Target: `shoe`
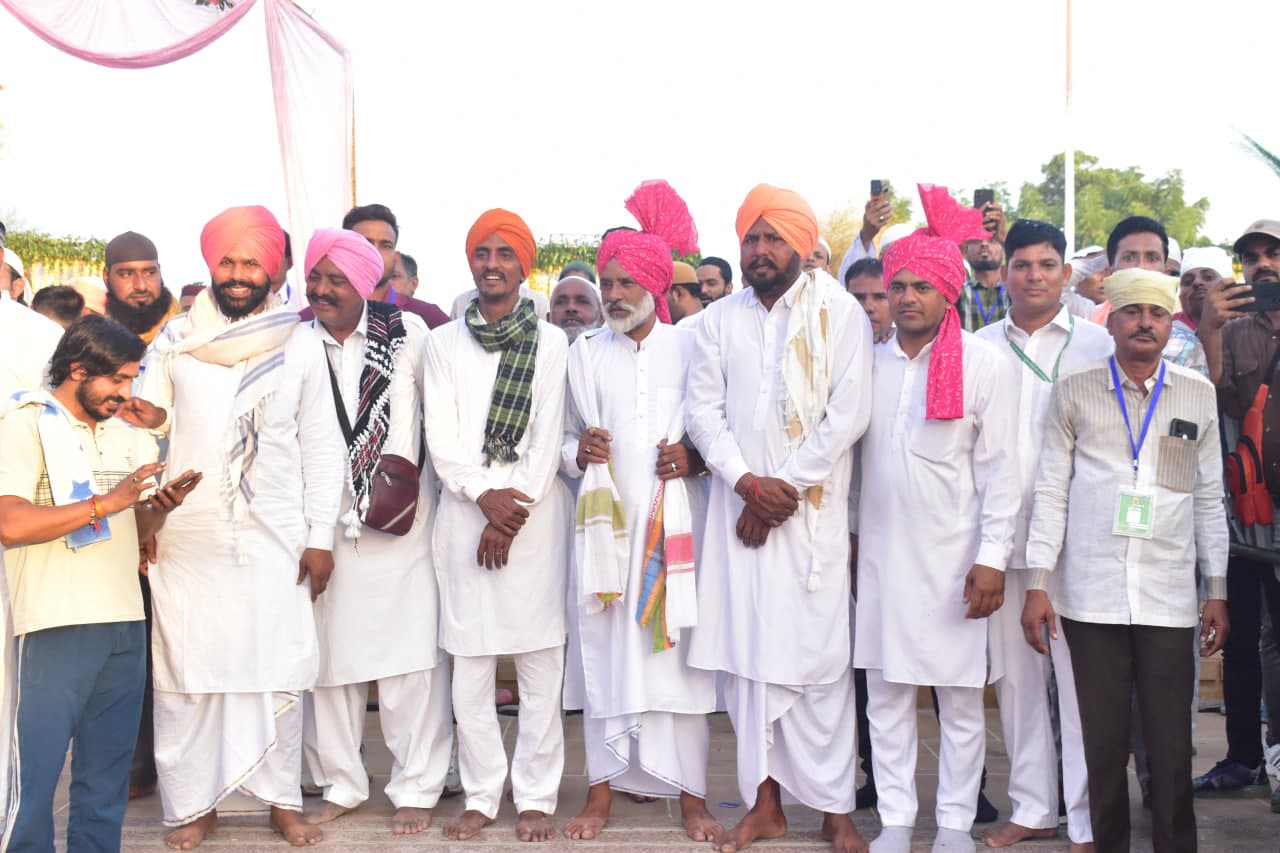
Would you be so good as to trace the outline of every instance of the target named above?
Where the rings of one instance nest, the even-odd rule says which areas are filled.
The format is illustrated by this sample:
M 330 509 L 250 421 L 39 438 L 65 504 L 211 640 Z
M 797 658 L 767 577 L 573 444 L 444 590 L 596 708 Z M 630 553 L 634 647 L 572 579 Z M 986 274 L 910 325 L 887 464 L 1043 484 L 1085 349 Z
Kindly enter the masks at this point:
M 1239 762 L 1226 758 L 1216 764 L 1213 769 L 1193 780 L 1193 791 L 1196 796 L 1267 797 L 1271 792 L 1264 765 L 1253 768 L 1249 768 Z
M 1280 782 L 1280 743 L 1271 744 L 1266 747 L 1264 763 L 1270 776 L 1278 782 Z
M 995 822 L 999 817 L 999 813 L 997 809 L 988 799 L 983 791 L 979 791 L 975 819 L 975 823 L 983 824 Z
M 875 807 L 878 802 L 877 790 L 873 781 L 869 781 L 855 791 L 855 810 L 858 810 Z

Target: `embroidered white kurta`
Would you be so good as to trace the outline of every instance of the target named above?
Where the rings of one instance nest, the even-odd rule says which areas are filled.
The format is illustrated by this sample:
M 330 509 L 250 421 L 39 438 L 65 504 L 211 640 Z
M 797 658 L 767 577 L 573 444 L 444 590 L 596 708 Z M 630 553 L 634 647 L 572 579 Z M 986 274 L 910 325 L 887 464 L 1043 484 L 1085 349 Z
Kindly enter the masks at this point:
M 925 419 L 927 377 L 932 341 L 913 359 L 907 357 L 896 340 L 876 346 L 873 415 L 861 449 L 862 493 L 859 505 L 858 592 L 854 667 L 882 670 L 886 682 L 920 685 L 982 687 L 986 679 L 987 621 L 965 619 L 964 582 L 974 563 L 1004 571 L 1009 559 L 1019 498 L 1016 455 L 1017 415 L 1016 377 L 1010 364 L 985 342 L 963 332 L 964 416 L 953 420 Z
M 335 569 L 325 593 L 315 603 L 316 630 L 321 644 L 318 686 L 341 686 L 429 669 L 437 664 L 439 600 L 429 538 L 437 500 L 436 480 L 429 466 L 423 466 L 415 522 L 404 536 L 395 536 L 362 526 L 358 540 L 348 538 L 341 523 L 336 531 L 334 553 Z M 403 314 L 406 337 L 397 358 L 390 386 L 390 423 L 383 451 L 415 462 L 419 459 L 421 420 L 420 368 L 427 328 L 415 315 Z M 313 322 L 337 378 L 349 424 L 354 428 L 367 339 L 367 308 L 356 330 L 339 345 L 318 320 Z M 352 499 L 349 487 L 344 489 L 340 518 L 348 512 Z
M 639 626 L 636 615 L 645 575 L 645 542 L 651 505 L 659 481 L 655 473 L 659 442 L 667 437 L 668 426 L 684 404 L 685 373 L 692 353 L 692 334 L 658 322 L 640 344 L 607 328 L 581 335 L 568 356 L 588 361 L 602 423 L 585 423 L 570 394 L 560 466 L 569 477 L 582 477 L 576 459 L 580 435 L 589 427 L 603 427 L 613 436 L 610 448 L 613 478 L 624 507 L 630 539 L 630 556 L 622 602 L 591 616 L 581 611 L 580 596 L 569 596 L 576 606 L 588 706 L 593 717 L 610 717 L 656 711 L 703 715 L 715 709 L 715 676 L 710 672 L 687 666 L 688 641 L 695 629 L 683 629 L 676 647 L 655 654 L 652 628 Z M 706 497 L 705 478 L 683 478 L 689 492 L 696 551 L 701 539 Z
M 750 287 L 712 303 L 703 313 L 687 386 L 687 429 L 713 473 L 698 580 L 698 623 L 691 642 L 689 663 L 696 667 L 727 672 L 753 681 L 787 685 L 829 684 L 840 678 L 849 661 L 848 491 L 851 477 L 853 444 L 867 427 L 871 405 L 871 327 L 855 299 L 841 289 L 831 295 L 829 308 L 830 394 L 823 419 L 794 451 L 784 424 L 785 395 L 782 371 L 786 329 L 796 290 L 794 285 L 767 311 Z M 733 486 L 747 473 L 784 479 L 800 491 L 828 481 L 814 537 L 809 534 L 802 510 L 771 531 L 764 546 L 750 550 L 737 538 L 736 527 L 743 505 Z M 819 590 L 807 589 L 812 555 L 821 555 L 823 571 Z
M 309 583 L 298 584 L 299 560 L 305 548 L 331 549 L 344 482 L 345 447 L 337 421 L 321 342 L 312 328 L 299 324 L 284 345 L 283 376 L 277 391 L 266 399 L 253 474 L 254 496 L 244 520 L 236 524 L 218 486 L 226 476 L 225 441 L 232 401 L 244 370 L 244 363 L 225 368 L 182 353 L 168 361 L 159 355 L 185 331 L 187 316 L 173 319 L 158 337 L 145 376 L 143 397 L 167 410 L 170 443 L 166 470 L 174 475 L 189 469 L 204 473 L 204 480 L 167 519 L 158 537 L 158 559 L 150 574 L 154 608 L 154 682 L 157 691 L 185 693 L 265 693 L 312 688 L 317 676 L 318 654 Z
M 564 486 L 556 476 L 562 442 L 568 342 L 560 329 L 541 320 L 532 387 L 532 410 L 527 428 L 517 446 L 518 461 L 508 464 L 497 462 L 485 467 L 482 447 L 492 391 L 502 353 L 484 351 L 460 320 L 435 328 L 427 337 L 423 387 L 427 446 L 442 487 L 432 545 L 441 598 L 441 647 L 455 655 L 476 656 L 523 653 L 564 644 L 568 541 L 572 528 Z M 478 544 L 488 520 L 475 502 L 488 489 L 516 488 L 534 500 L 525 523 L 513 541 L 505 568 L 490 570 L 477 563 Z

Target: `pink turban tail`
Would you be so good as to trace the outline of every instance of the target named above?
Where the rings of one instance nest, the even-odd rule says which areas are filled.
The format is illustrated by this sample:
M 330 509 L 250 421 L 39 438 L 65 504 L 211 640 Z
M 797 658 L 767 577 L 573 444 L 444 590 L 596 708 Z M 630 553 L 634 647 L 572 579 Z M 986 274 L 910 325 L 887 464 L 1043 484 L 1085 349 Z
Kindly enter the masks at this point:
M 353 231 L 341 229 L 322 228 L 316 230 L 308 245 L 305 257 L 305 271 L 308 276 L 321 259 L 327 257 L 345 275 L 352 286 L 363 299 L 367 300 L 381 279 L 384 271 L 382 256 L 364 237 Z
M 640 231 L 616 230 L 609 233 L 602 242 L 597 255 L 597 270 L 601 271 L 610 260 L 616 259 L 632 278 L 655 297 L 655 313 L 660 321 L 670 324 L 670 313 L 664 297 L 671 286 L 673 275 L 672 250 L 682 255 L 698 251 L 696 226 L 685 202 L 665 180 L 647 180 L 642 183 L 625 202 L 626 209 L 634 215 L 641 227 Z
M 201 253 L 211 274 L 229 251 L 238 246 L 244 248 L 272 277 L 278 273 L 283 259 L 285 242 L 284 231 L 274 216 L 267 208 L 255 205 L 229 208 L 216 216 L 206 224 L 201 234 Z
M 808 256 L 818 244 L 819 232 L 817 218 L 809 204 L 796 192 L 760 183 L 750 191 L 739 209 L 736 220 L 736 231 L 740 242 L 745 238 L 746 232 L 762 217 L 802 258 Z
M 926 419 L 945 420 L 962 418 L 964 411 L 962 336 L 960 320 L 954 305 L 964 286 L 966 274 L 959 243 L 963 241 L 989 239 L 991 235 L 982 225 L 981 211 L 961 206 L 951 197 L 945 187 L 919 183 L 918 187 L 928 226 L 894 242 L 886 251 L 883 258 L 885 290 L 894 277 L 905 268 L 925 280 L 942 293 L 949 304 L 934 342 L 928 370 L 926 394 Z

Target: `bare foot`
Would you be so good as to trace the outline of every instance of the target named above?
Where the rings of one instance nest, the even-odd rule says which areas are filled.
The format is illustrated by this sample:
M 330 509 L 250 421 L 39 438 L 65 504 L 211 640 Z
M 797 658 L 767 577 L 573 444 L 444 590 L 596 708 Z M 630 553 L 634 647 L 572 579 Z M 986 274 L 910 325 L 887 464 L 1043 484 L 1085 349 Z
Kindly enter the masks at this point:
M 443 834 L 452 840 L 463 841 L 473 838 L 485 826 L 492 823 L 492 819 L 475 810 L 467 810 L 455 820 L 445 824 Z
M 530 810 L 519 813 L 516 826 L 517 837 L 522 841 L 530 842 L 537 841 L 541 842 L 552 840 L 555 834 L 555 827 L 553 822 L 544 812 Z
M 704 842 L 713 840 L 724 832 L 723 827 L 707 809 L 705 799 L 693 795 L 687 792 L 682 792 L 680 798 L 682 822 L 689 838 L 695 841 Z
M 1070 845 L 1070 853 L 1096 853 L 1096 845 L 1092 842 L 1083 843 L 1079 842 L 1072 842 Z
M 713 839 L 716 850 L 720 853 L 734 853 L 747 847 L 757 839 L 769 839 L 781 837 L 787 832 L 787 822 L 780 803 L 780 791 L 777 782 L 767 778 L 758 788 L 756 802 L 739 823 L 730 830 L 722 832 Z
M 270 811 L 270 824 L 271 828 L 282 835 L 289 844 L 301 847 L 315 844 L 321 841 L 324 836 L 322 831 L 305 820 L 300 812 L 285 809 L 273 806 Z
M 831 842 L 833 850 L 839 853 L 867 853 L 869 847 L 847 814 L 825 813 L 821 833 L 821 837 L 825 840 Z
M 607 823 L 611 808 L 612 792 L 607 781 L 590 785 L 585 806 L 581 812 L 567 823 L 563 831 L 564 836 L 571 840 L 588 840 L 596 838 Z
M 430 809 L 414 807 L 401 807 L 396 810 L 392 817 L 392 830 L 394 834 L 399 835 L 415 834 L 424 831 L 430 826 L 432 814 Z
M 624 792 L 625 796 L 633 802 L 641 804 L 650 803 L 657 801 L 658 797 L 643 795 L 632 792 Z
M 311 825 L 318 825 L 332 821 L 354 810 L 354 807 L 350 808 L 333 803 L 326 800 L 322 804 L 321 809 L 317 812 L 305 818 L 306 822 Z
M 1010 821 L 984 830 L 981 837 L 988 848 L 1001 848 L 1011 846 L 1024 840 L 1040 838 L 1053 838 L 1057 836 L 1057 828 L 1035 829 L 1025 827 Z
M 213 832 L 217 824 L 217 811 L 211 811 L 207 814 L 175 829 L 166 835 L 165 840 L 168 847 L 177 850 L 192 850 L 199 846 L 206 837 Z

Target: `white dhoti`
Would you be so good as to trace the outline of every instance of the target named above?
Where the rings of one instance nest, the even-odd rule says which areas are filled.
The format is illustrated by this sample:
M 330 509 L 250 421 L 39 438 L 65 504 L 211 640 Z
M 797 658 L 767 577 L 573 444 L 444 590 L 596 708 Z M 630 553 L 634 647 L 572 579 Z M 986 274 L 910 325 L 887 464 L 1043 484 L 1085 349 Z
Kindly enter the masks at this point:
M 918 685 L 884 681 L 882 670 L 868 669 L 866 673 L 868 698 L 867 711 L 873 745 L 873 766 L 881 821 L 884 826 L 914 827 L 918 809 L 915 775 L 918 745 L 917 706 Z M 936 818 L 938 827 L 968 833 L 973 825 L 985 751 L 985 728 L 982 687 L 937 687 L 941 744 L 939 760 Z
M 740 793 L 748 808 L 755 804 L 758 787 L 769 777 L 780 784 L 784 803 L 798 802 L 825 813 L 846 814 L 855 808 L 856 726 L 852 672 L 846 668 L 835 683 L 798 686 L 769 684 L 728 674 L 725 681 L 725 699 L 737 739 L 737 762 Z
M 0 630 L 4 630 L 0 642 L 0 826 L 3 826 L 8 811 L 11 774 L 11 760 L 16 692 L 17 661 L 15 640 L 9 602 L 7 575 L 4 562 L 4 548 L 0 545 Z
M 385 791 L 394 808 L 433 808 L 439 800 L 449 765 L 452 737 L 452 723 L 449 701 L 449 667 L 441 663 L 431 669 L 378 679 L 379 721 L 394 764 Z M 369 798 L 369 779 L 360 751 L 363 738 L 369 687 L 367 683 L 316 688 L 307 711 L 304 729 L 304 753 L 315 783 L 324 789 L 324 800 L 346 808 L 354 808 Z
M 589 785 L 609 781 L 611 788 L 646 796 L 675 798 L 684 791 L 702 799 L 706 797 L 706 769 L 709 744 L 709 730 L 705 715 L 654 711 L 608 718 L 593 718 L 587 708 L 583 718 L 584 742 Z
M 1027 570 L 1010 570 L 1005 573 L 1005 604 L 988 618 L 989 650 L 991 665 L 990 679 L 999 704 L 1001 725 L 1010 765 L 1009 794 L 1013 806 L 1011 820 L 1018 825 L 1034 829 L 1056 828 L 1058 824 L 1058 774 L 1049 704 L 1049 658 L 1036 652 L 1026 641 L 1022 628 L 1020 603 L 1025 600 L 1030 574 Z
M 1076 843 L 1092 843 L 1093 839 L 1088 793 L 1088 778 L 1083 747 L 1083 735 L 1070 651 L 1059 621 L 1058 639 L 1050 639 L 1050 651 L 1057 684 L 1059 717 L 1061 733 L 1062 794 L 1067 810 L 1069 840 Z
M 564 660 L 564 646 L 557 646 L 513 655 L 519 693 L 518 732 L 510 768 L 514 801 L 518 812 L 535 811 L 551 814 L 555 811 L 564 762 L 564 737 L 560 710 Z M 497 813 L 508 768 L 508 764 L 494 701 L 497 656 L 453 656 L 453 708 L 457 726 L 459 772 L 466 795 L 465 809 L 479 812 L 492 819 Z
M 254 693 L 188 694 L 155 690 L 154 701 L 156 763 L 165 825 L 185 825 L 212 811 L 236 789 L 273 807 L 297 811 L 302 809 L 300 784 L 303 717 L 299 693 Z

